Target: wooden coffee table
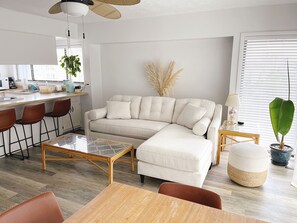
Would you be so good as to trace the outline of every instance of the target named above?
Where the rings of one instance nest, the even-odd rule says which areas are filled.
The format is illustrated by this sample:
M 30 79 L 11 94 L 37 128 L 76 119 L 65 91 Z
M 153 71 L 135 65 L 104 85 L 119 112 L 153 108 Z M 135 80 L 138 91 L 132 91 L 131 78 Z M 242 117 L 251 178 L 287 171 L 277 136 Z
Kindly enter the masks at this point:
M 47 141 L 42 144 L 42 169 L 45 170 L 46 168 L 46 161 L 55 160 L 86 160 L 93 164 L 99 169 L 105 173 L 109 178 L 109 184 L 113 183 L 113 165 L 115 161 L 119 161 L 129 163 L 131 163 L 132 172 L 134 172 L 134 149 L 132 144 L 98 138 L 88 137 L 84 135 L 69 133 L 68 134 L 60 136 L 54 139 Z M 46 150 L 52 151 L 69 155 L 69 157 L 58 158 L 56 157 L 46 157 Z M 93 161 L 99 161 L 107 163 L 108 169 L 101 167 Z M 130 152 L 131 154 L 131 160 L 118 159 Z

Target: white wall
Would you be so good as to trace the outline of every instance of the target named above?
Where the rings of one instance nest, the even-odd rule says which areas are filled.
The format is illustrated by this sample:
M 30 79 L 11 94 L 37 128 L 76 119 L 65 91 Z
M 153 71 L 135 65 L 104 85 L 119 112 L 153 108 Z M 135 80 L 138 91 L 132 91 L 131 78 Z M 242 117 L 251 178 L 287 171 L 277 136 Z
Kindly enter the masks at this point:
M 145 42 L 105 44 L 101 44 L 101 55 L 103 100 L 105 101 L 115 94 L 142 95 L 157 95 L 157 93 L 147 80 L 144 65 L 149 62 L 160 62 L 166 70 L 169 62 L 174 59 L 175 63 L 175 71 L 183 67 L 183 70 L 175 85 L 174 90 L 170 95 L 178 98 L 187 97 L 204 98 L 213 100 L 219 103 L 224 103 L 228 93 L 228 89 L 230 73 L 232 45 L 232 37 L 227 38 L 219 38 L 192 40 Z
M 0 8 L 0 29 L 4 30 L 19 31 L 19 32 L 32 33 L 54 36 L 66 37 L 67 23 L 63 21 L 60 21 L 53 19 L 43 17 L 24 13 L 14 11 L 2 8 Z M 77 25 L 70 22 L 70 27 L 72 38 L 77 38 Z M 1 35 L 0 38 L 1 41 Z
M 88 24 L 85 28 L 87 35 L 88 42 L 94 44 L 130 43 L 131 44 L 139 42 L 161 42 L 164 46 L 171 41 L 176 40 L 193 40 L 209 38 L 226 37 L 233 36 L 233 45 L 231 62 L 230 83 L 223 86 L 232 93 L 236 91 L 236 82 L 238 67 L 240 36 L 242 32 L 272 31 L 275 30 L 297 30 L 297 4 L 289 4 L 291 5 L 271 6 L 266 6 L 251 8 L 234 9 L 208 12 L 204 12 L 182 15 L 158 17 L 133 20 L 127 20 L 111 21 L 100 23 Z M 135 87 L 134 91 L 139 90 L 138 94 L 149 94 L 148 88 L 140 89 L 138 85 L 144 86 L 144 80 L 131 82 L 130 91 Z M 108 95 L 112 93 L 108 89 L 112 88 L 110 80 L 103 79 L 107 74 L 103 73 L 107 70 L 102 70 L 103 80 L 103 95 Z M 113 76 L 113 82 L 119 82 L 126 79 L 123 78 L 125 74 L 118 76 Z M 142 55 L 143 52 L 139 52 L 139 56 L 143 59 L 149 59 L 153 60 L 157 57 L 149 58 Z M 159 55 L 162 59 L 162 51 L 156 49 L 155 55 Z M 177 54 L 174 58 L 179 66 L 180 61 L 176 60 L 183 54 Z M 214 90 L 210 94 L 216 94 L 218 98 L 221 90 L 218 91 Z M 102 58 L 102 68 L 106 67 L 105 60 Z M 206 64 L 211 67 L 217 65 L 213 63 Z M 96 81 L 96 76 L 92 76 L 92 82 Z M 122 55 L 124 52 L 119 51 L 118 53 Z M 129 50 L 125 54 L 129 56 Z M 104 81 L 109 81 L 108 85 Z M 142 69 L 138 67 L 138 71 Z M 96 74 L 99 79 L 98 72 Z M 100 90 L 96 88 L 94 91 Z M 196 66 L 196 63 L 191 66 Z M 138 61 L 139 63 L 144 61 Z

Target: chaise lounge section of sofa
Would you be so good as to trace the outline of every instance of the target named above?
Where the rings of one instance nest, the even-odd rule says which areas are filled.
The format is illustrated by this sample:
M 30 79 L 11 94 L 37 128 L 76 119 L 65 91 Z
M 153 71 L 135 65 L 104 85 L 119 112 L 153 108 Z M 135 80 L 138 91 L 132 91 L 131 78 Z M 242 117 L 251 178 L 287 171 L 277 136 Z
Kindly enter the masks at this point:
M 211 165 L 216 163 L 216 158 L 218 130 L 221 124 L 222 106 L 209 100 L 188 98 L 184 99 L 178 99 L 167 97 L 163 97 L 151 96 L 147 97 L 135 96 L 117 95 L 108 100 L 106 108 L 95 109 L 85 113 L 85 135 L 104 138 L 132 143 L 137 150 L 138 168 L 138 173 L 142 176 L 148 176 L 195 186 L 201 187 Z M 120 102 L 118 107 L 113 107 L 115 102 Z

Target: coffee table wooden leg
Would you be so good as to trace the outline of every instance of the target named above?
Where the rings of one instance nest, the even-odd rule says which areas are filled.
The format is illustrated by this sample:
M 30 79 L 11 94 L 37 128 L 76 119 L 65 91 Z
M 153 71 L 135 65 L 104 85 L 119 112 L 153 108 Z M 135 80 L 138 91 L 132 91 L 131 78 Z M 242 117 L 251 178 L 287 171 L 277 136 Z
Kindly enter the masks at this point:
M 111 159 L 108 165 L 109 171 L 109 184 L 113 183 L 113 162 Z
M 44 145 L 42 145 L 42 169 L 45 170 L 46 170 L 46 164 L 45 153 L 46 149 Z
M 131 152 L 131 169 L 134 174 L 134 147 L 132 147 Z

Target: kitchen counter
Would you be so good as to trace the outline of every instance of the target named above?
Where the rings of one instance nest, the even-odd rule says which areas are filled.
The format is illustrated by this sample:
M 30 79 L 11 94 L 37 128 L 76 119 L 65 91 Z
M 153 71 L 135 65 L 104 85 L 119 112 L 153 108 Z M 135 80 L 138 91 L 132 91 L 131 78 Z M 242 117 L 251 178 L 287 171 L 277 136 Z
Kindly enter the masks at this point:
M 8 101 L 4 101 L 0 102 L 0 109 L 11 107 L 33 103 L 38 103 L 59 99 L 65 98 L 78 97 L 87 95 L 88 94 L 84 92 L 80 93 L 73 93 L 59 92 L 46 94 L 42 94 L 38 92 L 36 93 L 32 93 L 24 92 L 17 90 L 9 90 L 7 91 L 0 91 L 0 97 L 11 97 L 16 98 Z

